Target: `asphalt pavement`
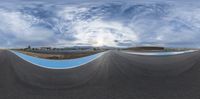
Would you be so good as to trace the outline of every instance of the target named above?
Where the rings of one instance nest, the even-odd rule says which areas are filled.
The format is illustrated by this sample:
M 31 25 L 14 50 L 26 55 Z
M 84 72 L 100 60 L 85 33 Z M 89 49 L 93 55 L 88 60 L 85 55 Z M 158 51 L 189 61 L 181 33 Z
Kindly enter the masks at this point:
M 200 99 L 200 51 L 178 55 L 170 56 L 146 56 L 136 55 L 125 53 L 121 51 L 109 51 L 97 59 L 89 63 L 82 66 L 70 69 L 49 69 L 36 66 L 22 59 L 9 51 L 4 50 L 0 52 L 0 99 Z

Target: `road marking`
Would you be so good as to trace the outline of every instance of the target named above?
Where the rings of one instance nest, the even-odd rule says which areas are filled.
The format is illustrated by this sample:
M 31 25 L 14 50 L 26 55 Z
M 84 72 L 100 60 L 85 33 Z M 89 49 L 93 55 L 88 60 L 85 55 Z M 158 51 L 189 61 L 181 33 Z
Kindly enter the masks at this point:
M 88 56 L 75 59 L 58 60 L 53 60 L 43 59 L 26 55 L 22 53 L 10 50 L 10 52 L 14 53 L 16 55 L 22 59 L 28 62 L 37 66 L 49 69 L 69 69 L 81 66 L 93 61 L 94 60 L 100 57 L 106 53 L 107 52 L 103 52 Z
M 163 56 L 167 55 L 165 56 L 170 55 L 176 55 L 181 54 L 194 52 L 199 50 L 187 50 L 189 51 L 185 51 L 173 52 L 134 52 L 126 51 L 122 51 L 122 52 L 130 54 L 140 55 L 147 56 Z

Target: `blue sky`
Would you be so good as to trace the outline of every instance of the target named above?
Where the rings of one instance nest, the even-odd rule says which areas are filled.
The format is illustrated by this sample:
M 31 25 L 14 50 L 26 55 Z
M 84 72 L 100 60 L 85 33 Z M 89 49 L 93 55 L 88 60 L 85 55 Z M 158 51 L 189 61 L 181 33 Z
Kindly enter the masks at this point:
M 193 0 L 189 2 L 185 0 L 179 1 L 144 0 L 134 0 L 136 1 L 124 0 L 113 1 L 104 0 L 100 1 L 96 0 L 68 0 L 59 2 L 56 0 L 42 0 L 44 1 L 37 0 L 33 1 L 25 0 L 0 0 L 0 48 L 25 47 L 29 45 L 36 46 L 49 46 L 56 47 L 79 46 L 109 46 L 122 47 L 146 45 L 153 45 L 173 47 L 200 47 L 200 2 Z

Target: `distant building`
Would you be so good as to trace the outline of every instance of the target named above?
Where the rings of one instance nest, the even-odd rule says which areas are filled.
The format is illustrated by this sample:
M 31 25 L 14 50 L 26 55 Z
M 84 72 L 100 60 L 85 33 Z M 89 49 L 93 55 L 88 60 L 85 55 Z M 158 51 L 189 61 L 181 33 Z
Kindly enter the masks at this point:
M 23 49 L 25 50 L 31 50 L 31 46 L 30 45 L 26 48 Z
M 51 50 L 53 48 L 49 47 L 40 47 L 40 50 Z
M 30 44 L 27 49 L 31 49 L 31 48 Z

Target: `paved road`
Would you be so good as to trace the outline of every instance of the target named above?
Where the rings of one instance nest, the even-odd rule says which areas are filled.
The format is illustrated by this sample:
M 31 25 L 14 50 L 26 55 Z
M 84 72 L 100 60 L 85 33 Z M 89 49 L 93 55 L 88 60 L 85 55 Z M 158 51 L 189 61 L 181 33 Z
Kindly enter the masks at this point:
M 159 57 L 161 56 L 142 56 L 129 54 L 117 51 L 110 51 L 99 58 L 85 65 L 76 68 L 64 70 L 55 70 L 42 68 L 29 63 L 23 60 L 12 53 L 8 51 L 0 51 L 0 99 L 200 99 L 200 52 L 189 53 L 182 55 Z

